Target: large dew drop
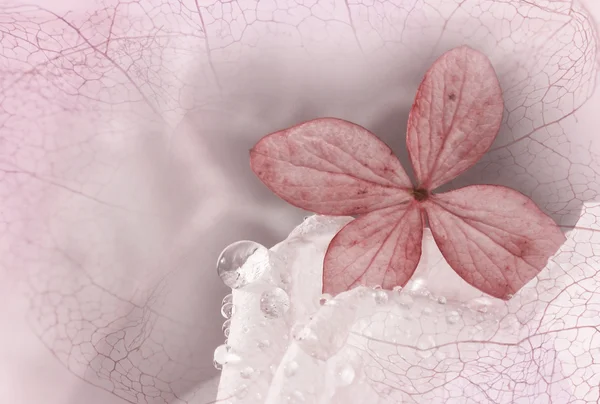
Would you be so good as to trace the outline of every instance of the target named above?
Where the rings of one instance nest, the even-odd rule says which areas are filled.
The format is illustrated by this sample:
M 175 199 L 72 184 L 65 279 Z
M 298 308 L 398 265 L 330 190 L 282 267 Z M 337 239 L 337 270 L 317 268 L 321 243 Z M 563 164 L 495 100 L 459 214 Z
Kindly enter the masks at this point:
M 243 240 L 231 244 L 224 249 L 217 260 L 217 271 L 219 276 L 225 285 L 233 289 L 239 289 L 255 281 L 261 277 L 268 266 L 269 250 L 257 242 Z
M 214 352 L 214 364 L 222 366 L 228 364 L 238 363 L 241 361 L 241 357 L 233 352 L 230 346 L 224 344 L 217 347 Z
M 235 312 L 235 306 L 231 303 L 224 303 L 221 308 L 221 312 L 222 316 L 226 319 L 231 319 L 231 318 Z

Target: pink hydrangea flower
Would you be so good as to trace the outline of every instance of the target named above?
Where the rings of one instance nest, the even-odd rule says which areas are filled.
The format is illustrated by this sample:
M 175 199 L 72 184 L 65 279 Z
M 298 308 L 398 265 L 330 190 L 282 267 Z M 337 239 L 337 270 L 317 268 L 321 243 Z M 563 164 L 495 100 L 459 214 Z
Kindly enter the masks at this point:
M 510 188 L 494 185 L 473 185 L 442 193 L 434 191 L 472 167 L 490 148 L 499 130 L 504 108 L 501 88 L 493 66 L 484 54 L 463 45 L 443 54 L 427 72 L 419 88 L 408 119 L 407 146 L 416 181 L 414 185 L 392 150 L 366 128 L 334 117 L 316 119 L 264 136 L 250 152 L 252 170 L 273 192 L 293 205 L 319 214 L 359 216 L 339 231 L 330 244 L 324 259 L 323 292 L 337 294 L 358 285 L 380 285 L 386 289 L 406 285 L 420 260 L 424 225 L 430 228 L 436 243 L 448 263 L 461 278 L 481 291 L 498 298 L 507 299 L 538 274 L 566 239 L 555 222 L 524 195 Z

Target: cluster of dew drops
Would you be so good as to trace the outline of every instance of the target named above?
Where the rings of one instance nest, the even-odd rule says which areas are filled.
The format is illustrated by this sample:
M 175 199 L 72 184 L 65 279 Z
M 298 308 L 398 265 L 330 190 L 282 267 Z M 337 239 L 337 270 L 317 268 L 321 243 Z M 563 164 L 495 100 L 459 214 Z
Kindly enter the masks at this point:
M 224 284 L 233 290 L 244 288 L 260 279 L 262 275 L 261 270 L 256 270 L 258 262 L 269 256 L 269 250 L 257 242 L 243 240 L 234 243 L 224 248 L 217 261 L 217 273 Z M 239 372 L 241 378 L 250 379 L 258 372 L 250 366 L 243 366 L 243 357 L 235 352 L 228 343 L 232 318 L 235 314 L 236 310 L 233 300 L 233 294 L 230 293 L 223 298 L 221 306 L 221 314 L 225 320 L 222 327 L 225 340 L 223 344 L 217 347 L 214 352 L 213 364 L 217 370 L 222 370 L 225 364 L 241 365 Z M 260 300 L 260 311 L 267 320 L 282 318 L 290 308 L 290 300 L 286 290 L 273 285 L 261 293 Z M 355 373 L 351 366 L 347 365 L 341 367 L 338 373 L 338 384 L 344 386 L 352 383 Z M 299 365 L 293 361 L 286 365 L 284 372 L 287 377 L 291 377 L 298 372 Z M 288 402 L 304 402 L 303 392 L 293 390 L 288 398 Z M 239 398 L 245 397 L 248 391 L 248 385 L 242 384 L 236 390 L 235 395 Z M 267 339 L 258 341 L 258 347 L 262 349 L 268 348 L 272 343 Z M 331 295 L 323 294 L 319 299 L 320 305 L 324 305 L 332 299 Z M 281 273 L 281 282 L 285 284 L 290 282 L 289 274 Z M 294 328 L 302 328 L 303 324 L 298 324 Z M 266 321 L 262 321 L 261 325 L 266 325 Z M 292 335 L 299 333 L 292 330 Z M 247 332 L 247 327 L 241 330 Z M 271 373 L 275 370 L 271 368 Z
M 264 272 L 268 270 L 271 265 L 264 265 L 264 261 L 269 262 L 272 256 L 267 248 L 256 242 L 244 240 L 233 243 L 224 249 L 217 260 L 217 273 L 224 284 L 233 290 L 242 289 L 260 280 Z M 223 298 L 221 306 L 221 313 L 225 320 L 222 327 L 225 339 L 224 343 L 215 349 L 213 364 L 217 370 L 222 370 L 223 366 L 227 364 L 241 365 L 239 372 L 242 379 L 250 379 L 259 372 L 249 366 L 243 366 L 243 358 L 231 348 L 228 342 L 232 318 L 236 312 L 231 292 Z M 261 294 L 259 302 L 261 312 L 267 320 L 282 318 L 290 308 L 290 298 L 285 290 L 275 285 L 270 285 Z M 398 286 L 391 291 L 384 290 L 379 286 L 374 286 L 371 295 L 375 303 L 379 305 L 386 305 L 391 296 L 402 292 L 402 288 Z M 346 386 L 352 383 L 355 377 L 355 370 L 347 364 L 338 371 L 338 385 Z M 455 324 L 460 320 L 461 314 L 455 310 L 447 311 L 446 320 L 448 324 Z M 285 372 L 286 377 L 294 376 L 298 369 L 298 363 L 291 362 L 286 365 Z M 321 306 L 336 303 L 330 294 L 322 294 L 318 302 Z M 236 389 L 236 397 L 243 398 L 247 393 L 248 389 L 247 385 L 243 384 Z M 297 391 L 289 398 L 296 398 L 289 402 L 303 402 L 301 392 Z M 258 347 L 262 349 L 268 348 L 271 343 L 267 338 L 258 342 Z M 283 273 L 280 281 L 285 284 L 290 282 L 289 274 Z M 445 305 L 447 301 L 445 297 L 440 296 L 435 299 L 439 305 Z M 293 330 L 304 325 L 296 324 L 292 329 L 292 335 L 299 334 Z M 249 327 L 243 326 L 242 331 L 247 332 Z M 261 321 L 260 325 L 265 326 L 266 321 Z M 409 299 L 409 295 L 403 295 Z
M 231 289 L 242 289 L 259 280 L 268 266 L 256 265 L 262 260 L 270 256 L 267 248 L 256 242 L 244 240 L 233 243 L 224 249 L 217 260 L 217 273 L 224 284 Z M 224 298 L 221 305 L 221 313 L 225 320 L 222 327 L 225 339 L 224 343 L 215 349 L 213 365 L 220 371 L 225 364 L 236 364 L 242 361 L 241 356 L 235 353 L 228 344 L 228 340 L 230 332 L 231 320 L 235 313 L 235 308 L 232 294 L 228 294 Z M 260 294 L 260 310 L 266 319 L 274 319 L 281 318 L 289 310 L 290 300 L 286 291 L 280 287 L 272 286 Z M 241 377 L 247 379 L 251 377 L 255 370 L 250 367 L 245 367 L 240 372 Z M 261 349 L 270 346 L 270 341 L 263 340 L 258 342 Z

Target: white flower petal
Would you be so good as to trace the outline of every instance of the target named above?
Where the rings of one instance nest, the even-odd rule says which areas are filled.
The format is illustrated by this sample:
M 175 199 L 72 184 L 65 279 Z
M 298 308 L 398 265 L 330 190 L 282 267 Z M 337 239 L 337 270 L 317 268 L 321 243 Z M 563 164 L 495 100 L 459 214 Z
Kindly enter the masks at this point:
M 281 319 L 262 320 L 257 293 L 240 290 L 234 291 L 234 302 L 239 308 L 232 319 L 230 346 L 243 358 L 241 363 L 224 366 L 218 397 L 236 403 L 316 403 L 320 404 L 365 403 L 512 403 L 536 397 L 555 402 L 567 402 L 574 389 L 566 374 L 573 368 L 569 352 L 560 351 L 560 342 L 541 321 L 545 315 L 543 307 L 557 308 L 566 303 L 562 297 L 558 306 L 546 303 L 559 292 L 565 269 L 552 261 L 545 270 L 509 301 L 487 297 L 459 278 L 443 259 L 428 229 L 424 233 L 422 258 L 412 280 L 402 290 L 386 291 L 379 289 L 357 288 L 341 294 L 319 306 L 322 261 L 328 242 L 349 218 L 337 219 L 314 215 L 293 231 L 287 239 L 271 250 L 277 256 L 279 268 L 274 268 L 273 287 L 279 282 L 281 270 L 287 268 L 290 274 L 288 287 L 292 309 Z M 243 377 L 243 369 L 249 366 L 255 371 L 252 378 Z M 270 347 L 259 349 L 256 342 L 268 338 Z M 556 280 L 549 289 L 542 287 L 547 280 Z

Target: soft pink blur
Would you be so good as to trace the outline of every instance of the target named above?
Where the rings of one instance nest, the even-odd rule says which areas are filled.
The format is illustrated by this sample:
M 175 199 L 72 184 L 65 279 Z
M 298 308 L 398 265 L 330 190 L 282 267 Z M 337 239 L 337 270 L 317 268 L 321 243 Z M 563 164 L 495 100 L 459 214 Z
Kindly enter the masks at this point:
M 566 41 L 555 33 L 575 18 L 580 18 L 581 35 L 570 40 L 591 59 L 598 52 L 593 21 L 569 12 L 568 1 L 556 1 L 543 10 L 547 19 L 524 16 L 538 36 L 515 38 L 511 21 L 517 13 L 507 12 L 497 38 L 486 30 L 500 11 L 482 12 L 496 1 L 443 2 L 443 9 L 412 1 L 368 2 L 280 2 L 181 0 L 105 1 L 103 6 L 88 0 L 35 0 L 0 6 L 0 218 L 0 302 L 0 404 L 203 403 L 210 400 L 213 389 L 197 390 L 202 383 L 219 375 L 212 367 L 212 350 L 222 341 L 220 303 L 227 291 L 216 275 L 214 265 L 221 249 L 235 240 L 251 239 L 269 246 L 284 238 L 305 214 L 275 197 L 253 176 L 248 166 L 248 150 L 262 135 L 317 116 L 335 116 L 359 123 L 382 137 L 401 156 L 406 116 L 424 68 L 442 51 L 463 42 L 478 46 L 497 64 L 505 92 L 516 100 L 530 90 L 533 99 L 541 91 L 518 83 L 520 67 L 542 68 L 550 53 L 544 41 Z M 593 94 L 598 60 L 581 60 L 561 78 L 573 85 L 557 102 L 549 102 L 543 110 L 514 111 L 496 148 L 503 148 L 535 125 L 557 152 L 566 143 L 594 152 L 600 151 L 598 93 Z M 461 181 L 480 181 L 488 169 L 499 174 L 494 180 L 527 192 L 568 229 L 576 223 L 584 201 L 598 201 L 597 175 L 560 179 L 560 171 L 545 184 L 533 183 L 539 170 L 566 170 L 555 155 L 526 167 L 508 156 L 509 168 L 492 161 Z M 580 180 L 592 189 L 566 200 L 553 198 Z M 444 15 L 462 16 L 472 23 L 445 24 Z M 587 9 L 600 21 L 600 3 L 588 0 Z M 514 46 L 515 54 L 532 56 L 525 61 L 507 58 Z M 537 85 L 560 79 L 538 75 Z M 522 154 L 547 152 L 532 146 Z M 116 365 L 102 356 L 118 358 Z M 520 2 L 497 1 L 497 6 Z

